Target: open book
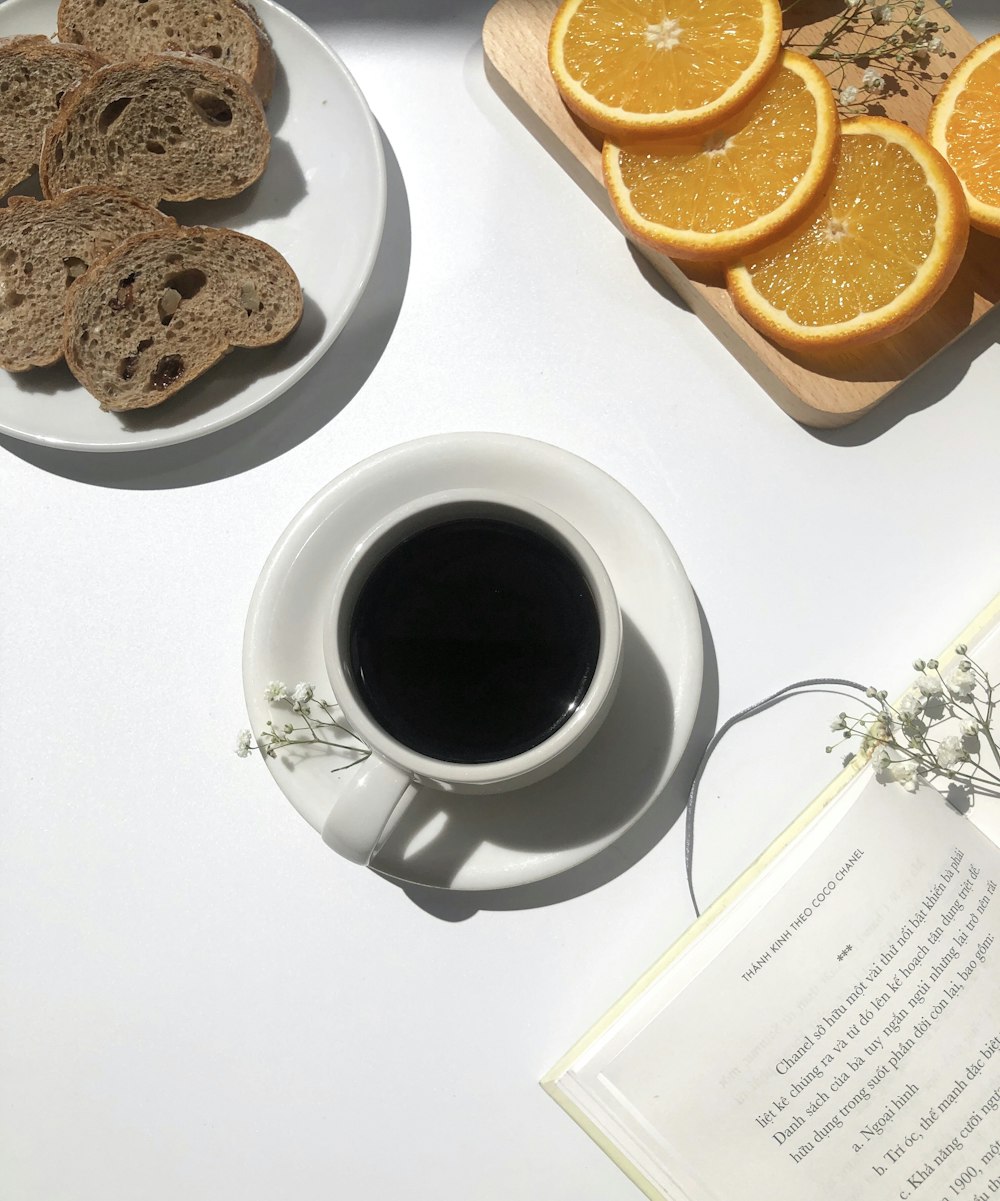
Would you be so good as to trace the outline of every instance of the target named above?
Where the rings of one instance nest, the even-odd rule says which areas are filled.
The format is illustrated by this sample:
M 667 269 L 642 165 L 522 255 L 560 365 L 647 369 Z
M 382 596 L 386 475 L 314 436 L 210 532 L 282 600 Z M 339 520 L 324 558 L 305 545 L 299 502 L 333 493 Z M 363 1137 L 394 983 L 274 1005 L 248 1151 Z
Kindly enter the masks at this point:
M 981 1201 L 1000 1196 L 1000 800 L 982 797 L 962 816 L 929 786 L 912 793 L 876 782 L 869 767 L 847 770 L 552 1071 L 542 1084 L 650 1197 L 681 1201 Z M 961 637 L 995 682 L 1000 676 L 1000 599 Z

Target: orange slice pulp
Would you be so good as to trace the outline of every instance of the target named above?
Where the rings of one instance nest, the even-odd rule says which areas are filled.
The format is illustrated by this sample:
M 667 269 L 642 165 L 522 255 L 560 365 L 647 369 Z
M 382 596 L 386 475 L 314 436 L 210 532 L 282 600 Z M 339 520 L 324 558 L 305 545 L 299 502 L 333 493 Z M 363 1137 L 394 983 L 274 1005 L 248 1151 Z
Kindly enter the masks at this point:
M 779 53 L 782 19 L 778 0 L 563 0 L 552 25 L 549 43 L 549 64 L 556 83 L 570 109 L 597 130 L 623 136 L 660 135 L 703 127 L 719 121 L 746 102 L 762 86 Z
M 957 177 L 938 152 L 908 127 L 886 118 L 865 116 L 844 121 L 833 183 L 806 220 L 777 242 L 747 256 L 727 271 L 727 283 L 735 305 L 749 322 L 782 346 L 798 349 L 862 344 L 896 333 L 925 313 L 946 289 L 960 265 L 968 239 L 968 209 Z
M 965 190 L 972 224 L 987 233 L 1000 237 L 1000 33 L 977 46 L 955 67 L 934 103 L 928 125 L 928 138 L 953 167 Z
M 673 256 L 693 260 L 728 260 L 774 240 L 795 224 L 831 179 L 840 126 L 833 93 L 822 71 L 806 57 L 785 50 L 765 89 L 737 114 L 706 133 L 623 146 L 606 140 L 603 153 L 605 183 L 622 223 L 635 239 Z

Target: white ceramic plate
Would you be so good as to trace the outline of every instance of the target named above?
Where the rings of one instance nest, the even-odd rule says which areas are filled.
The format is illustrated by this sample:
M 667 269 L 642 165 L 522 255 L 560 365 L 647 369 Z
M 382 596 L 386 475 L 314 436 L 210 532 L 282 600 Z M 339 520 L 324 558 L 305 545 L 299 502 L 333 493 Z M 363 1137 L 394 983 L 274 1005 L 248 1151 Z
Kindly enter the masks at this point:
M 305 296 L 304 320 L 292 338 L 278 348 L 235 352 L 168 402 L 154 409 L 119 415 L 101 412 L 96 401 L 78 385 L 64 365 L 15 374 L 0 371 L 0 431 L 47 446 L 89 451 L 137 451 L 192 439 L 236 422 L 280 396 L 320 359 L 347 321 L 368 282 L 382 233 L 386 194 L 385 167 L 379 130 L 361 93 L 340 59 L 308 26 L 271 0 L 255 0 L 255 5 L 272 38 L 278 66 L 273 99 L 267 111 L 273 138 L 270 165 L 258 184 L 229 200 L 163 206 L 182 223 L 228 226 L 272 243 L 288 260 L 300 278 Z M 0 6 L 0 37 L 20 33 L 55 33 L 57 0 L 5 0 Z
M 569 765 L 539 784 L 501 795 L 462 797 L 422 788 L 397 822 L 371 866 L 394 879 L 442 888 L 492 890 L 537 881 L 580 864 L 613 842 L 650 806 L 671 776 L 690 737 L 699 703 L 703 658 L 700 621 L 690 584 L 668 539 L 646 510 L 626 489 L 589 463 L 544 443 L 504 435 L 457 434 L 435 436 L 394 447 L 350 469 L 313 498 L 285 531 L 266 562 L 251 602 L 244 640 L 244 685 L 252 727 L 259 731 L 272 715 L 263 697 L 269 681 L 312 682 L 328 700 L 331 692 L 323 654 L 323 626 L 337 572 L 346 555 L 383 515 L 427 492 L 474 486 L 517 490 L 566 517 L 605 561 L 624 617 L 622 680 L 611 713 L 589 746 Z M 349 787 L 349 770 L 332 775 L 326 754 L 298 754 L 265 761 L 284 794 L 315 829 L 321 831 L 340 788 Z

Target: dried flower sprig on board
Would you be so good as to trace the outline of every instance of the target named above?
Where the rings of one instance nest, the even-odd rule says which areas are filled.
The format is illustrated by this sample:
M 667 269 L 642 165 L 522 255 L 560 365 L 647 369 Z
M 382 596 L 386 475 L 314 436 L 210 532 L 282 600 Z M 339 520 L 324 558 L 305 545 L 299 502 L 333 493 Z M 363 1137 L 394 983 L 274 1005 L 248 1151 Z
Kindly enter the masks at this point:
M 285 684 L 276 681 L 270 683 L 265 691 L 265 699 L 273 706 L 280 706 L 290 710 L 294 718 L 299 718 L 302 724 L 296 724 L 296 720 L 276 723 L 272 718 L 255 738 L 251 730 L 245 729 L 239 735 L 235 753 L 243 759 L 256 749 L 264 758 L 277 758 L 278 750 L 314 745 L 350 753 L 354 758 L 330 770 L 338 771 L 357 765 L 369 757 L 372 751 L 336 716 L 339 711 L 333 703 L 316 698 L 313 684 L 301 683 L 290 691 Z M 344 735 L 353 741 L 349 743 L 334 740 L 330 736 L 330 731 L 336 731 L 335 738 Z
M 815 60 L 831 64 L 828 74 L 843 115 L 880 112 L 879 100 L 890 92 L 902 90 L 903 82 L 922 87 L 933 78 L 930 68 L 932 58 L 949 54 L 941 36 L 951 29 L 926 14 L 926 0 L 897 0 L 888 4 L 877 0 L 847 0 L 844 7 L 816 45 L 796 44 L 793 36 L 786 42 Z M 850 68 L 862 69 L 863 73 L 858 83 L 847 83 Z M 790 0 L 782 6 L 785 15 L 795 9 L 803 0 Z M 952 0 L 940 0 L 943 9 L 951 9 Z
M 968 655 L 968 649 L 963 643 L 955 648 L 958 660 L 945 676 L 936 660 L 916 660 L 913 665 L 919 676 L 896 705 L 889 704 L 886 691 L 869 688 L 866 693 L 868 712 L 855 718 L 842 711 L 830 726 L 846 740 L 860 739 L 860 754 L 870 759 L 880 783 L 899 783 L 914 792 L 921 782 L 944 779 L 969 792 L 982 785 L 995 792 L 1000 786 L 1000 749 L 992 724 L 999 698 L 996 693 L 1000 687 L 991 683 L 988 673 Z M 852 752 L 845 758 L 845 765 L 856 756 Z M 826 747 L 828 754 L 837 748 L 833 745 Z

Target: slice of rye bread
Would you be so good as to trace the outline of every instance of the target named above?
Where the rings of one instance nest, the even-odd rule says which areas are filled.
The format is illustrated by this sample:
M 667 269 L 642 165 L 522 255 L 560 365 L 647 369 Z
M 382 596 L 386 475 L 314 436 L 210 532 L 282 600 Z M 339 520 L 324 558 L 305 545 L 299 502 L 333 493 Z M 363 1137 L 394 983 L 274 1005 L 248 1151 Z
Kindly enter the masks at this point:
M 293 269 L 273 247 L 239 232 L 211 227 L 180 228 L 140 235 L 125 242 L 85 274 L 67 295 L 63 348 L 72 373 L 98 399 L 104 410 L 121 411 L 156 406 L 209 369 L 233 348 L 271 346 L 291 334 L 301 319 L 303 304 L 301 288 Z
M 203 59 L 170 52 L 103 67 L 66 95 L 56 118 L 46 131 L 39 167 L 42 190 L 50 198 L 74 186 L 101 182 L 154 205 L 162 200 L 214 199 L 236 195 L 260 178 L 267 164 L 271 137 L 260 101 L 243 78 Z
M 63 355 L 63 325 L 66 295 L 90 264 L 103 257 L 129 237 L 152 230 L 176 228 L 173 219 L 128 197 L 104 189 L 79 188 L 52 201 L 37 201 L 29 197 L 14 196 L 0 212 L 0 367 L 15 372 L 56 363 Z
M 61 0 L 58 12 L 58 33 L 60 40 L 88 46 L 112 62 L 134 59 L 148 53 L 174 51 L 203 56 L 245 78 L 266 106 L 271 96 L 276 65 L 270 38 L 253 6 L 240 0 Z
M 104 60 L 90 49 L 73 45 L 57 45 L 41 35 L 0 38 L 0 127 L 3 131 L 0 141 L 0 198 L 29 177 L 38 165 L 45 129 L 55 116 L 64 94 L 81 80 L 104 64 Z

